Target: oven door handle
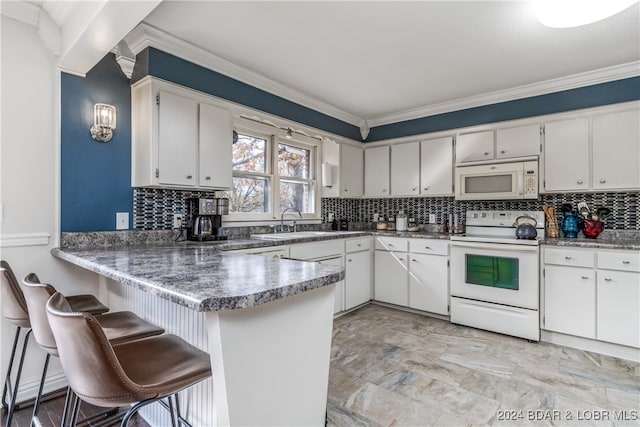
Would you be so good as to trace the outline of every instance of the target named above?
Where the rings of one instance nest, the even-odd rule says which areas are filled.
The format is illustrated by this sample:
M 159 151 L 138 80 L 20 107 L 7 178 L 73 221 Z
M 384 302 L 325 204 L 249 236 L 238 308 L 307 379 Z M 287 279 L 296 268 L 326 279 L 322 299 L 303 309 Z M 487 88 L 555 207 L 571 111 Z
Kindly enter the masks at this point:
M 450 244 L 453 247 L 470 248 L 475 249 L 494 250 L 515 251 L 538 252 L 540 246 L 536 245 L 523 245 L 511 244 L 493 243 L 471 242 L 455 241 L 451 241 Z

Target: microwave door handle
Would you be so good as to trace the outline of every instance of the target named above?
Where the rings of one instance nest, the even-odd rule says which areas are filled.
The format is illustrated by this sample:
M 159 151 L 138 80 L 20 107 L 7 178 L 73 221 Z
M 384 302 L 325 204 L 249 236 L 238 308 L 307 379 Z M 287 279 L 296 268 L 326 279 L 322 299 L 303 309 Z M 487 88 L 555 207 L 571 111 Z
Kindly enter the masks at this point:
M 518 173 L 517 176 L 517 194 L 519 195 L 523 195 L 523 173 Z

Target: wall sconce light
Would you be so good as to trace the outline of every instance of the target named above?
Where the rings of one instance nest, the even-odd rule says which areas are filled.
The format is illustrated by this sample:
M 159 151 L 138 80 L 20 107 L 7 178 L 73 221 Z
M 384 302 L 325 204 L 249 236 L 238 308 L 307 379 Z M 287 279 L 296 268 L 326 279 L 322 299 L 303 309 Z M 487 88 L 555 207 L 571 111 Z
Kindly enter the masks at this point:
M 100 142 L 107 142 L 111 140 L 113 135 L 113 131 L 116 127 L 116 108 L 112 105 L 97 103 L 94 107 L 94 123 L 89 130 L 92 138 Z
M 291 128 L 287 128 L 287 131 L 285 135 L 285 138 L 290 139 L 293 137 L 293 130 Z

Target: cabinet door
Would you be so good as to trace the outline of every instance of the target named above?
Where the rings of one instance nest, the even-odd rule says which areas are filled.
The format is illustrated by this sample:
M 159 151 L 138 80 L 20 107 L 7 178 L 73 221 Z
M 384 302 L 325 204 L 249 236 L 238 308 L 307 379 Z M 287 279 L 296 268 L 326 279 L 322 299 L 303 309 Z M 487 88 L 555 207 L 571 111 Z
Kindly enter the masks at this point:
M 545 265 L 544 329 L 582 337 L 595 339 L 596 335 L 596 293 L 595 270 L 586 268 L 565 267 L 549 265 Z
M 345 309 L 349 309 L 371 300 L 371 254 L 368 250 L 362 252 L 348 253 L 345 257 L 346 261 L 345 268 Z
M 197 149 L 198 145 L 198 103 L 193 100 L 167 92 L 160 92 L 159 100 L 158 147 L 158 176 L 160 184 L 187 186 L 196 186 Z
M 419 195 L 420 179 L 420 147 L 419 142 L 398 144 L 391 146 L 391 194 L 394 196 L 408 196 Z
M 232 184 L 232 133 L 231 114 L 225 109 L 207 104 L 200 104 L 199 119 L 199 186 L 220 189 L 229 189 Z
M 640 274 L 632 272 L 597 270 L 597 339 L 634 347 L 640 347 Z
M 409 269 L 410 273 L 409 278 L 409 307 L 443 315 L 448 315 L 448 299 L 449 295 L 448 276 L 448 258 L 443 256 L 437 256 L 421 254 L 409 254 Z
M 407 253 L 380 251 L 375 251 L 374 295 L 374 299 L 378 301 L 390 303 L 402 306 L 408 306 L 408 286 Z
M 344 279 L 336 283 L 334 295 L 334 313 L 344 311 L 344 301 L 345 283 Z M 334 258 L 320 261 L 317 262 L 320 264 L 331 265 L 342 266 L 342 257 L 338 258 Z
M 456 142 L 456 163 L 472 161 L 489 160 L 494 158 L 494 131 L 485 131 L 483 132 L 478 132 L 458 135 Z
M 621 112 L 594 116 L 593 121 L 593 188 L 598 190 L 617 189 L 640 189 L 640 171 L 638 164 L 640 157 L 640 111 L 633 110 Z
M 363 150 L 346 144 L 341 144 L 341 160 L 340 164 L 341 176 L 341 188 L 340 195 L 346 197 L 361 197 L 363 193 Z
M 555 122 L 545 124 L 544 139 L 545 191 L 589 190 L 589 124 L 586 118 L 573 119 Z
M 536 156 L 540 154 L 540 124 L 529 125 L 497 130 L 496 135 L 496 158 L 507 158 L 531 156 Z
M 453 194 L 453 137 L 445 137 L 421 142 L 420 166 L 421 182 L 420 186 L 422 195 L 434 196 L 435 195 L 449 195 Z
M 372 197 L 389 196 L 389 146 L 382 146 L 365 149 L 365 196 Z

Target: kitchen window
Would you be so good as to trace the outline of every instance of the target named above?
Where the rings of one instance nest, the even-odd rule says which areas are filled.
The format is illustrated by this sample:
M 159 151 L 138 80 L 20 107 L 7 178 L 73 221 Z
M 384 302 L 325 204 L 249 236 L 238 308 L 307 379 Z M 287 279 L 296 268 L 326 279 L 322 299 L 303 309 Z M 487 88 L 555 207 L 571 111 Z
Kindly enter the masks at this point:
M 233 172 L 233 180 L 232 189 L 226 193 L 230 203 L 228 221 L 256 221 L 280 219 L 280 213 L 287 208 L 300 211 L 305 219 L 316 219 L 320 216 L 317 211 L 319 190 L 317 180 L 319 142 L 305 141 L 310 138 L 299 136 L 289 139 L 273 135 L 250 128 L 245 129 L 236 127 L 238 136 L 232 150 Z

